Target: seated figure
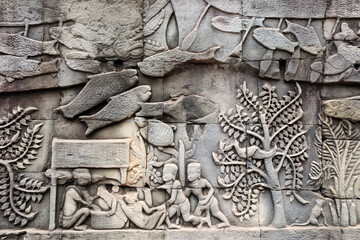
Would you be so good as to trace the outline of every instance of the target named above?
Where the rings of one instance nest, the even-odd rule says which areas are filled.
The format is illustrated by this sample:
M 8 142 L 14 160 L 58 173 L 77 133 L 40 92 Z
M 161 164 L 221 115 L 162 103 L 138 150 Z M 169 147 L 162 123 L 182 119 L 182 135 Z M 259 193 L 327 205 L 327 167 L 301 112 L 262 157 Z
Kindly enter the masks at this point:
M 72 227 L 76 230 L 86 230 L 87 226 L 81 224 L 86 220 L 90 213 L 90 208 L 94 207 L 92 204 L 93 196 L 92 198 L 86 189 L 85 186 L 91 183 L 91 175 L 88 169 L 79 169 L 74 170 L 72 174 L 74 179 L 77 185 L 72 185 L 66 188 L 65 192 L 63 196 L 61 207 L 60 220 L 60 225 L 64 228 L 72 228 Z

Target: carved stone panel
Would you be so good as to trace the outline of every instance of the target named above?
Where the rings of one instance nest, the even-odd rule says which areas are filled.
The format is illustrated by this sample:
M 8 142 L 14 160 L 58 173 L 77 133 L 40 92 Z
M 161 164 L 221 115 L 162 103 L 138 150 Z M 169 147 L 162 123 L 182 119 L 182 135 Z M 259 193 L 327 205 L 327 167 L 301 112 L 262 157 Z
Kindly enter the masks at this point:
M 0 239 L 283 239 L 357 239 L 360 220 L 360 77 L 360 0 L 65 0 L 0 0 L 0 215 Z

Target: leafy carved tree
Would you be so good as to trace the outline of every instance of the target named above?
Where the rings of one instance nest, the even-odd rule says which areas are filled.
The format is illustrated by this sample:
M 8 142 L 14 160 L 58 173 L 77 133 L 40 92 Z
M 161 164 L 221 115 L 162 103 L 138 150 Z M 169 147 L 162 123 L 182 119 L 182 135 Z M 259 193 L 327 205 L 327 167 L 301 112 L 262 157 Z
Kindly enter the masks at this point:
M 0 204 L 0 208 L 3 212 L 3 216 L 8 218 L 8 221 L 16 225 L 25 226 L 29 221 L 33 219 L 38 212 L 33 212 L 29 200 L 40 202 L 44 192 L 49 188 L 42 186 L 43 182 L 25 177 L 24 174 L 17 174 L 18 169 L 25 169 L 27 165 L 31 164 L 31 161 L 36 159 L 36 156 L 43 141 L 43 135 L 38 134 L 43 124 L 41 123 L 36 125 L 32 128 L 28 127 L 28 123 L 31 119 L 29 114 L 37 109 L 33 107 L 29 107 L 25 109 L 19 107 L 12 109 L 12 112 L 0 119 Z
M 267 189 L 271 192 L 274 209 L 272 225 L 276 227 L 286 227 L 286 222 L 284 210 L 283 196 L 280 189 L 286 189 L 286 195 L 290 197 L 290 201 L 296 200 L 303 204 L 308 203 L 295 192 L 302 187 L 303 172 L 303 162 L 308 158 L 305 137 L 305 131 L 300 120 L 304 113 L 301 108 L 302 103 L 300 86 L 296 83 L 296 91 L 289 91 L 282 99 L 278 98 L 275 87 L 267 83 L 263 85 L 263 91 L 257 96 L 249 90 L 244 82 L 241 88 L 237 90 L 238 103 L 235 110 L 231 109 L 226 113 L 219 114 L 219 121 L 222 129 L 231 139 L 219 142 L 219 152 L 213 154 L 214 162 L 219 165 L 221 174 L 218 178 L 219 183 L 226 191 L 222 198 L 233 200 L 233 214 L 239 217 L 240 221 L 249 220 L 254 215 L 257 208 L 256 204 L 261 190 Z M 282 175 L 284 176 L 285 182 L 281 184 Z
M 315 146 L 317 146 L 318 154 L 321 159 L 323 177 L 323 185 L 330 190 L 330 194 L 335 197 L 337 215 L 339 216 L 341 225 L 345 226 L 357 224 L 355 207 L 349 211 L 348 207 L 347 200 L 355 197 L 354 195 L 357 181 L 360 174 L 360 142 L 356 140 L 360 135 L 360 128 L 356 125 L 345 119 L 335 119 L 324 114 L 319 117 L 321 125 L 321 129 L 317 132 L 316 137 Z M 332 210 L 333 220 L 335 217 L 335 212 L 333 208 Z

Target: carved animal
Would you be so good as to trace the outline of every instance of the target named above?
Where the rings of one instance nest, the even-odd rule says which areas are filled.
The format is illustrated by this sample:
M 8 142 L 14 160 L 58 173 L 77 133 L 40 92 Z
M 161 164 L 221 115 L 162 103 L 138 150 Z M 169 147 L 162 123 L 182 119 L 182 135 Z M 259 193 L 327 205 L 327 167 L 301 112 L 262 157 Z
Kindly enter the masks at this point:
M 90 116 L 81 116 L 80 119 L 86 123 L 88 127 L 86 134 L 87 135 L 91 134 L 94 130 L 107 126 L 111 124 L 125 119 L 130 117 L 140 109 L 139 102 L 146 102 L 150 98 L 151 94 L 151 88 L 147 85 L 143 85 L 145 86 L 140 86 L 115 96 L 111 97 L 109 103 L 101 110 L 95 114 Z
M 239 157 L 244 159 L 248 158 L 257 159 L 259 160 L 273 157 L 278 149 L 277 146 L 268 151 L 263 150 L 257 146 L 255 145 L 247 147 L 240 147 L 239 142 L 235 141 L 225 147 L 224 149 L 225 151 L 229 150 L 233 147 L 235 148 L 236 152 Z
M 299 42 L 299 47 L 305 51 L 311 54 L 316 55 L 324 49 L 321 45 L 320 41 L 318 37 L 314 28 L 312 27 L 304 27 L 298 24 L 293 23 L 289 22 L 291 21 L 285 20 L 287 24 L 287 28 L 282 32 L 287 33 L 293 33 Z
M 90 79 L 86 85 L 76 97 L 73 101 L 66 105 L 60 107 L 55 110 L 60 112 L 67 118 L 73 118 L 77 115 L 97 105 L 111 97 L 115 95 L 125 91 L 134 86 L 138 79 L 136 75 L 137 71 L 133 69 L 129 69 L 119 72 L 111 72 L 103 74 L 100 74 L 89 77 Z
M 317 199 L 316 202 L 315 206 L 311 209 L 309 220 L 304 223 L 295 223 L 290 226 L 306 226 L 311 224 L 312 225 L 318 226 L 321 225 L 320 220 L 321 217 L 323 217 L 324 225 L 327 226 L 328 226 L 325 216 L 323 208 L 324 202 L 325 204 L 324 200 L 320 199 Z
M 32 71 L 0 71 L 0 74 L 6 76 L 6 80 L 9 82 L 15 81 L 13 80 L 17 79 L 22 79 L 26 77 L 30 77 L 49 73 L 55 73 L 59 71 L 59 69 L 58 65 L 59 59 L 55 59 L 55 60 L 47 62 L 44 62 L 39 65 L 38 66 L 36 70 Z
M 34 40 L 30 38 L 25 37 L 18 34 L 14 34 L 0 33 L 0 52 L 6 54 L 18 56 L 36 56 L 44 54 L 55 55 L 59 55 L 59 51 L 55 48 L 56 40 L 50 41 L 45 41 L 45 42 Z
M 234 18 L 223 16 L 217 16 L 211 19 L 211 25 L 215 28 L 219 30 L 224 32 L 239 33 L 242 31 L 244 31 L 249 27 L 251 23 L 251 19 L 243 19 L 239 17 L 232 17 Z M 266 18 L 255 18 L 253 23 L 251 27 L 264 27 L 263 22 Z
M 287 38 L 276 28 L 272 28 L 260 27 L 262 28 L 257 28 L 253 31 L 253 35 L 256 40 L 262 45 L 269 49 L 274 50 L 278 49 L 281 50 L 287 51 L 291 53 L 295 52 L 294 51 L 294 48 L 298 46 L 300 44 L 297 42 L 293 42 L 291 41 Z
M 172 128 L 168 125 L 158 120 L 153 119 L 147 120 L 141 117 L 137 117 L 136 116 L 135 121 L 140 128 L 140 134 L 151 144 L 155 146 L 163 146 L 161 147 L 167 146 L 173 143 L 174 139 L 174 132 Z
M 38 66 L 40 63 L 39 61 L 26 59 L 26 57 L 19 57 L 7 55 L 3 55 L 1 56 L 0 57 L 0 72 L 12 72 L 17 71 L 21 72 L 32 71 L 36 71 Z
M 203 52 L 195 53 L 184 51 L 177 47 L 177 48 L 145 58 L 143 61 L 138 63 L 138 66 L 143 74 L 154 77 L 161 77 L 170 72 L 176 67 L 184 63 L 189 62 L 210 62 L 215 61 L 215 53 L 220 47 L 214 47 L 207 50 Z
M 100 61 L 96 60 L 86 59 L 73 59 L 65 57 L 66 65 L 70 68 L 77 71 L 80 71 L 92 73 L 99 73 L 100 71 Z
M 355 40 L 359 38 L 356 35 L 353 30 L 348 27 L 347 23 L 343 23 L 341 26 L 341 31 L 335 34 L 334 39 L 337 39 L 334 42 L 338 52 L 330 56 L 325 59 L 325 63 L 321 62 L 314 62 L 311 66 L 312 71 L 310 77 L 311 82 L 317 81 L 322 74 L 325 76 L 323 80 L 325 82 L 336 82 L 340 81 L 345 80 L 356 70 L 354 66 L 360 62 L 360 50 L 358 46 L 354 46 L 347 40 Z

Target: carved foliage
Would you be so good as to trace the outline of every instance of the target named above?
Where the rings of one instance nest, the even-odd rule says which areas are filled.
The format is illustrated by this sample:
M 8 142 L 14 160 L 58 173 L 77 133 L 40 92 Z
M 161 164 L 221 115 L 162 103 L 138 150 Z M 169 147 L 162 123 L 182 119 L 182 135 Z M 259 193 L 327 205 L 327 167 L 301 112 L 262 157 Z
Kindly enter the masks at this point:
M 332 194 L 342 198 L 349 198 L 353 197 L 354 185 L 358 175 L 360 174 L 360 142 L 350 140 L 358 137 L 360 133 L 360 129 L 350 122 L 351 121 L 345 120 L 337 121 L 332 118 L 325 115 L 321 115 L 320 120 L 322 127 L 322 132 L 318 131 L 316 140 L 318 148 L 318 153 L 322 160 L 323 172 L 323 179 L 326 181 L 331 181 L 330 190 Z M 322 141 L 321 137 L 326 140 Z
M 279 174 L 284 168 L 285 179 L 284 186 L 287 190 L 286 195 L 290 196 L 290 201 L 296 199 L 303 204 L 308 203 L 294 191 L 301 188 L 302 184 L 303 163 L 308 157 L 303 127 L 299 119 L 304 115 L 301 106 L 302 102 L 300 98 L 301 88 L 297 83 L 297 91 L 290 91 L 280 100 L 277 95 L 275 87 L 266 83 L 263 87 L 263 91 L 257 96 L 246 87 L 246 81 L 238 91 L 237 97 L 239 101 L 235 110 L 231 109 L 227 112 L 219 115 L 220 125 L 224 132 L 228 134 L 231 140 L 226 142 L 221 141 L 219 145 L 220 151 L 212 154 L 216 164 L 220 166 L 221 175 L 218 179 L 219 184 L 226 189 L 225 199 L 231 199 L 234 203 L 233 211 L 234 215 L 239 216 L 240 221 L 249 220 L 250 216 L 255 215 L 256 205 L 260 191 L 265 188 L 278 189 L 284 184 L 280 184 Z M 279 197 L 282 206 L 282 196 L 277 196 L 272 190 L 273 201 Z
M 37 134 L 41 128 L 42 123 L 36 125 L 32 128 L 28 127 L 24 129 L 28 124 L 30 118 L 29 114 L 38 109 L 31 107 L 24 109 L 17 107 L 12 110 L 7 117 L 3 117 L 0 121 L 0 151 L 0 199 L 1 209 L 3 212 L 3 216 L 8 218 L 8 221 L 16 225 L 25 226 L 29 220 L 33 220 L 37 212 L 32 212 L 32 208 L 29 201 L 40 202 L 42 198 L 42 194 L 47 190 L 47 187 L 42 187 L 43 182 L 25 177 L 23 174 L 16 176 L 17 170 L 26 168 L 26 165 L 30 165 L 32 160 L 35 160 L 38 150 L 41 146 L 43 139 L 43 135 Z

